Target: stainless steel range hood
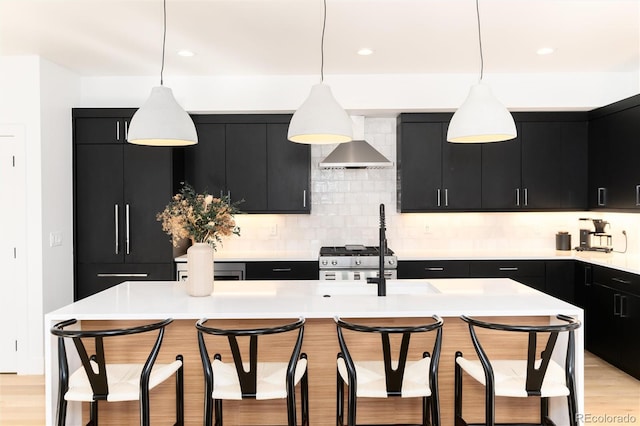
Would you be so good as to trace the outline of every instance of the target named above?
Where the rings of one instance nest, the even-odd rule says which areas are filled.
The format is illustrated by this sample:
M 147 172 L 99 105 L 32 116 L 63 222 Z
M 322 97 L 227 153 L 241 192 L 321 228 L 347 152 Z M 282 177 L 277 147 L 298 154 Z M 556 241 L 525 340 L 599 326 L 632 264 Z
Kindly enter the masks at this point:
M 367 142 L 364 139 L 364 116 L 352 116 L 354 135 L 354 141 L 339 144 L 324 160 L 319 163 L 320 169 L 352 169 L 375 168 L 388 168 L 393 166 L 393 162 L 390 161 Z

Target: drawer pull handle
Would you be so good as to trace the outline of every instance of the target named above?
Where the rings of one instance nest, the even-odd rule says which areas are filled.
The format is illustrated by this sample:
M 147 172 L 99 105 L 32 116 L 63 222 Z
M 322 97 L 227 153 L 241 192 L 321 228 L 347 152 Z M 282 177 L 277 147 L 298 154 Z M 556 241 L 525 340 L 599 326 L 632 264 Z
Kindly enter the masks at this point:
M 291 272 L 292 269 L 290 268 L 274 268 L 273 267 L 272 272 Z
M 444 268 L 442 267 L 426 267 L 425 270 L 430 271 L 444 271 Z
M 502 271 L 518 271 L 518 267 L 499 267 L 499 270 Z
M 108 277 L 134 277 L 141 278 L 148 277 L 148 273 L 99 273 L 98 272 L 97 277 L 101 278 Z
M 612 281 L 627 285 L 630 285 L 632 282 L 629 280 L 625 280 L 620 278 L 614 277 L 613 276 Z

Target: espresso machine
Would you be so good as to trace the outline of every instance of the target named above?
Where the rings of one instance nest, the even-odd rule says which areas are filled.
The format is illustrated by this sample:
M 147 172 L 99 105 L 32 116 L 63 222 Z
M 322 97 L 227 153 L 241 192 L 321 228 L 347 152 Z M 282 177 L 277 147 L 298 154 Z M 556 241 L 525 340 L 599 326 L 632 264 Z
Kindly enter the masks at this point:
M 613 250 L 612 243 L 612 237 L 610 233 L 607 233 L 607 227 L 611 228 L 609 222 L 600 219 L 580 218 L 582 224 L 580 230 L 579 246 L 575 248 L 578 251 L 595 251 L 607 253 L 611 252 Z M 591 221 L 591 225 L 586 224 Z

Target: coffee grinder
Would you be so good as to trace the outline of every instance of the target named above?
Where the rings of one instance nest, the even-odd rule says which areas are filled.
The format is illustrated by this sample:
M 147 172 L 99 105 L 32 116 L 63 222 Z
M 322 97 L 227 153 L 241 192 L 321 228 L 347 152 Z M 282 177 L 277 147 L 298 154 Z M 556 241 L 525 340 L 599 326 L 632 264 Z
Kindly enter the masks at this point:
M 611 225 L 608 222 L 601 219 L 580 218 L 579 221 L 584 221 L 585 225 L 581 225 L 579 241 L 579 247 L 575 247 L 577 251 L 595 251 L 608 253 L 612 251 L 612 238 L 611 234 L 606 233 L 606 227 Z M 586 222 L 591 221 L 594 229 L 590 227 L 587 228 Z

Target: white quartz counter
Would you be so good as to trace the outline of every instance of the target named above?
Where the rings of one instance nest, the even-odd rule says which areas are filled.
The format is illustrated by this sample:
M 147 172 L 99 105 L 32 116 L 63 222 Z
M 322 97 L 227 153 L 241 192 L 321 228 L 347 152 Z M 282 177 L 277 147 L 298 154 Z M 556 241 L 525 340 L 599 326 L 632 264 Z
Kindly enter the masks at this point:
M 211 297 L 191 297 L 187 295 L 182 282 L 126 282 L 61 308 L 46 315 L 47 322 L 59 319 L 157 319 L 171 317 L 175 319 L 224 318 L 287 318 L 301 316 L 312 318 L 330 318 L 336 315 L 355 317 L 405 317 L 438 315 L 451 318 L 462 314 L 482 316 L 554 315 L 559 313 L 582 316 L 581 309 L 506 278 L 502 279 L 442 279 L 420 280 L 387 280 L 387 297 L 377 297 L 377 286 L 359 281 L 216 281 Z

